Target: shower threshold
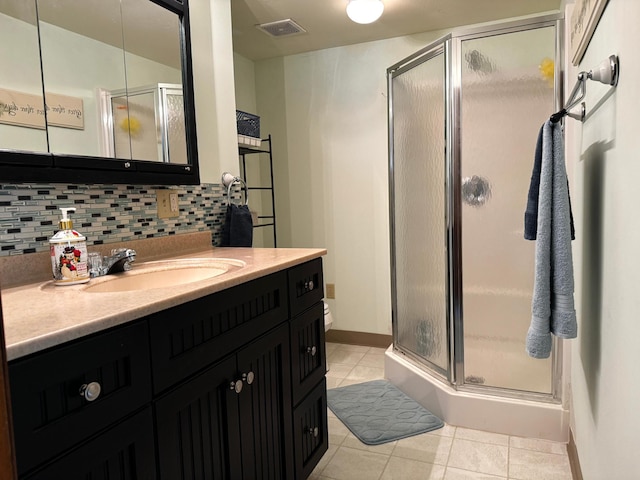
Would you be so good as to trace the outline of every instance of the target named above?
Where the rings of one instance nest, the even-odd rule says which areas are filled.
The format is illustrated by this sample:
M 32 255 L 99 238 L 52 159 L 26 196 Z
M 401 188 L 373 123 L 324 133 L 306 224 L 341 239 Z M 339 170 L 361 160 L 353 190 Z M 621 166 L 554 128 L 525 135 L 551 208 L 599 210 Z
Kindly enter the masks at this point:
M 540 402 L 459 391 L 441 382 L 405 358 L 390 346 L 385 353 L 385 377 L 412 398 L 450 425 L 522 437 L 535 438 L 558 442 L 569 442 L 569 412 L 559 404 Z

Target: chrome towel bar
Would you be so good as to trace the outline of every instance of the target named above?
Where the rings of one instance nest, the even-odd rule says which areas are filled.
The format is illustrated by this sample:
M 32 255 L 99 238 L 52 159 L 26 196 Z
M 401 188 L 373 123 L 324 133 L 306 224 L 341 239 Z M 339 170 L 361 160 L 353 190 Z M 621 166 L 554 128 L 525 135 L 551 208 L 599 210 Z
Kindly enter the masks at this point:
M 568 112 L 580 103 L 584 98 L 586 94 L 586 86 L 587 80 L 594 80 L 613 87 L 617 86 L 619 75 L 619 60 L 617 55 L 611 55 L 594 69 L 587 72 L 583 71 L 578 74 L 578 79 L 563 109 L 558 112 L 551 115 L 550 121 L 556 123 L 564 117 L 568 115 L 583 121 L 586 114 L 586 108 L 584 102 L 582 102 L 581 111 L 576 117 Z

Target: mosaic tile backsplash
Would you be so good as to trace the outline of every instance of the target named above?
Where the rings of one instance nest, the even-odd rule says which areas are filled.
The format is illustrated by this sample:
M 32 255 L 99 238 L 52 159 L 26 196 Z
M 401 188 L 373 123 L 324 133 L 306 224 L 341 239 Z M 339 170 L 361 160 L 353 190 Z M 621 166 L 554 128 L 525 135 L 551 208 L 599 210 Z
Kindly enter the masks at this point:
M 157 213 L 156 190 L 165 187 L 117 185 L 14 184 L 0 186 L 0 256 L 27 254 L 49 250 L 49 239 L 59 228 L 58 223 L 61 217 L 60 207 L 75 207 L 77 211 L 69 213 L 75 229 L 86 237 L 88 246 L 192 232 L 211 230 L 214 245 L 219 245 L 226 208 L 226 193 L 222 185 L 208 184 L 170 188 L 178 193 L 179 216 L 165 219 L 159 218 Z

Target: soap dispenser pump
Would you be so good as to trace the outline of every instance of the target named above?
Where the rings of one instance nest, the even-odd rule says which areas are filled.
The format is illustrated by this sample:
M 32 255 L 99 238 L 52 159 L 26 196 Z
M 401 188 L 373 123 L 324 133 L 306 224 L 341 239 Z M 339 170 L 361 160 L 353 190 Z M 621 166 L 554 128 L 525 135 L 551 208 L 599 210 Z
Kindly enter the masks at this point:
M 72 207 L 68 208 L 60 208 L 62 213 L 62 217 L 59 223 L 60 230 L 50 239 L 50 248 L 53 277 L 55 285 L 71 285 L 89 282 L 90 278 L 89 272 L 87 266 L 87 260 L 88 256 L 85 237 L 73 229 L 73 224 L 71 220 L 68 216 L 68 212 L 75 212 L 75 208 Z

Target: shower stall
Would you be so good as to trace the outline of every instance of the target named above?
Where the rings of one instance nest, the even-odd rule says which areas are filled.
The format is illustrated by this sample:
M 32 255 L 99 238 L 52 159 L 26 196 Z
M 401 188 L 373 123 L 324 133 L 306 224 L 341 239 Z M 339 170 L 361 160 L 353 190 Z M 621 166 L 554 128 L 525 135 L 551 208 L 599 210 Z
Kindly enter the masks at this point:
M 544 121 L 561 106 L 562 16 L 550 15 L 454 32 L 388 68 L 390 202 L 392 279 L 393 345 L 386 354 L 386 377 L 451 424 L 518 435 L 566 441 L 568 414 L 562 407 L 562 344 L 556 341 L 551 358 L 544 360 L 529 358 L 525 351 L 525 339 L 530 320 L 534 272 L 534 242 L 524 240 L 524 215 L 538 133 Z

